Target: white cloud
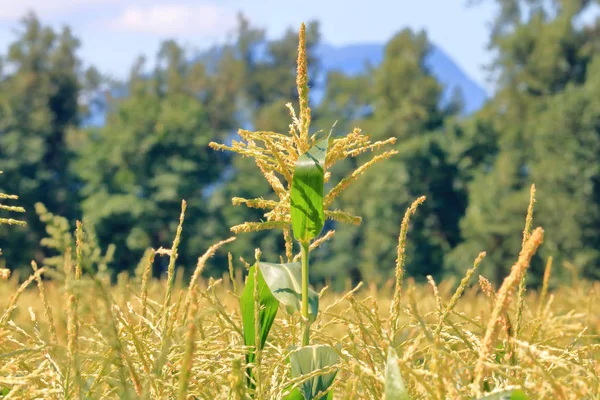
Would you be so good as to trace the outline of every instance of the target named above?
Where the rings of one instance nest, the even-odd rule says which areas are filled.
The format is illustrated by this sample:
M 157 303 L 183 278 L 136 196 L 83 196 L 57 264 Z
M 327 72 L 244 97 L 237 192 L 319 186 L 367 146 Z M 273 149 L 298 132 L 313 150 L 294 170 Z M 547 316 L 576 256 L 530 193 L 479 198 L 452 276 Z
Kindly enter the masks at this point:
M 193 5 L 177 4 L 157 4 L 146 6 L 135 6 L 126 8 L 110 26 L 121 31 L 138 33 L 151 34 L 162 36 L 181 35 L 200 35 L 214 38 L 219 37 L 228 32 L 235 24 L 236 16 L 234 11 L 212 4 Z
M 16 0 L 0 0 L 0 19 L 14 19 L 22 17 L 26 12 L 33 11 L 42 17 L 59 15 L 70 12 L 82 7 L 94 5 L 99 5 L 116 3 L 120 0 Z

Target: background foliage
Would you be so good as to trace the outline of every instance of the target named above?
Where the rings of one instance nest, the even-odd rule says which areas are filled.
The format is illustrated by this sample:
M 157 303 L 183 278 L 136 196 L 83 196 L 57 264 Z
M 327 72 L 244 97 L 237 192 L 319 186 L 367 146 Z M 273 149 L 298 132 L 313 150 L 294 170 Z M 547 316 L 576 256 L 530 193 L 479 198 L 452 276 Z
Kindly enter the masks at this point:
M 361 227 L 346 227 L 313 256 L 320 267 L 314 278 L 329 279 L 340 286 L 347 277 L 381 282 L 391 276 L 401 218 L 407 206 L 420 194 L 428 197 L 414 221 L 408 244 L 407 272 L 417 278 L 461 275 L 482 249 L 489 254 L 481 267 L 492 280 L 504 277 L 521 245 L 519 238 L 532 182 L 537 184 L 536 222 L 545 228 L 546 239 L 530 272 L 534 285 L 541 278 L 543 260 L 552 255 L 557 265 L 564 264 L 590 278 L 600 278 L 600 67 L 598 21 L 582 26 L 576 19 L 592 2 L 580 0 L 496 0 L 500 8 L 490 36 L 490 46 L 498 54 L 491 68 L 497 91 L 483 108 L 470 116 L 460 114 L 460 95 L 443 103 L 442 88 L 424 64 L 430 48 L 426 33 L 402 30 L 387 43 L 383 63 L 356 77 L 336 72 L 309 85 L 323 89 L 325 98 L 313 108 L 313 126 L 327 130 L 338 120 L 334 133 L 342 134 L 359 125 L 375 140 L 395 136 L 398 155 L 367 172 L 358 185 L 348 191 L 333 205 L 364 217 Z M 108 267 L 112 272 L 133 271 L 147 248 L 167 246 L 175 231 L 181 198 L 187 200 L 188 208 L 178 262 L 191 272 L 201 251 L 211 243 L 230 236 L 229 227 L 245 221 L 260 221 L 261 211 L 230 206 L 231 196 L 254 198 L 270 192 L 252 161 L 209 150 L 207 143 L 233 140 L 238 126 L 287 132 L 289 116 L 284 103 L 297 96 L 295 87 L 296 31 L 290 30 L 281 39 L 267 39 L 264 31 L 240 16 L 235 37 L 230 43 L 201 55 L 189 54 L 175 41 L 163 42 L 154 66 L 139 59 L 126 82 L 113 83 L 91 68 L 84 70 L 77 52 L 79 42 L 67 27 L 58 32 L 28 14 L 10 47 L 2 52 L 0 72 L 0 192 L 19 194 L 29 227 L 10 229 L 0 226 L 0 240 L 4 253 L 2 263 L 14 270 L 29 268 L 30 259 L 41 261 L 57 253 L 50 247 L 40 250 L 39 242 L 47 231 L 35 208 L 72 220 L 84 218 L 94 231 L 99 248 L 117 245 Z M 275 231 L 241 236 L 226 249 L 249 260 L 260 246 L 264 259 L 276 261 L 284 251 L 282 236 Z M 310 76 L 322 78 L 315 48 L 320 39 L 318 22 L 310 23 L 307 30 Z M 218 276 L 228 268 L 222 253 L 209 262 L 204 273 Z M 102 127 L 87 124 L 90 109 L 104 108 L 108 116 Z M 361 163 L 361 158 L 344 162 L 331 173 L 341 176 Z M 554 274 L 557 280 L 564 272 L 560 267 Z

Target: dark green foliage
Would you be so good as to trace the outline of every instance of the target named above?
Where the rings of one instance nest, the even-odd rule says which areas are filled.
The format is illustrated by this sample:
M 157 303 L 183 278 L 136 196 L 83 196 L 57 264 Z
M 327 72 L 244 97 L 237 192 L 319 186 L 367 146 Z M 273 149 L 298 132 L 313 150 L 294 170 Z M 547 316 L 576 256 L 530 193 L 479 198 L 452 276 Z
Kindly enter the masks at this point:
M 316 345 L 312 346 L 305 346 L 291 353 L 290 358 L 291 369 L 293 378 L 297 378 L 304 375 L 307 375 L 314 371 L 321 370 L 336 365 L 339 361 L 339 357 L 334 348 L 326 345 Z M 302 383 L 299 388 L 305 400 L 313 400 L 319 393 L 323 394 L 330 388 L 336 376 L 336 372 L 332 372 L 325 374 L 322 373 Z
M 545 2 L 539 1 L 497 0 L 502 9 L 495 23 L 491 46 L 499 52 L 494 67 L 498 77 L 498 90 L 493 100 L 473 118 L 486 126 L 496 142 L 496 155 L 473 174 L 474 178 L 468 189 L 468 209 L 461 223 L 462 241 L 448 258 L 449 268 L 462 270 L 482 248 L 488 252 L 483 273 L 498 280 L 505 275 L 514 261 L 509 257 L 520 249 L 519 234 L 523 229 L 530 185 L 536 183 L 538 200 L 535 208 L 534 224 L 544 227 L 546 234 L 540 253 L 543 258 L 553 256 L 555 260 L 571 262 L 588 276 L 597 276 L 600 259 L 598 248 L 600 173 L 598 166 L 600 139 L 597 118 L 597 93 L 595 89 L 598 39 L 596 23 L 583 29 L 576 26 L 576 17 L 585 11 L 590 1 Z M 538 260 L 532 264 L 532 283 L 538 283 L 543 263 Z
M 68 132 L 79 124 L 81 110 L 77 100 L 80 94 L 80 63 L 75 52 L 80 44 L 67 27 L 58 32 L 44 25 L 33 15 L 27 15 L 21 22 L 21 29 L 17 32 L 15 40 L 4 53 L 0 61 L 0 170 L 4 171 L 0 184 L 1 192 L 19 194 L 19 204 L 27 210 L 24 218 L 28 224 L 27 228 L 9 229 L 0 226 L 0 237 L 3 243 L 4 254 L 10 268 L 29 268 L 30 259 L 42 259 L 42 254 L 39 250 L 39 242 L 44 234 L 44 227 L 34 214 L 34 203 L 41 201 L 53 212 L 74 220 L 79 215 L 79 201 L 78 184 L 69 167 L 72 154 L 67 144 Z
M 301 273 L 301 263 L 277 264 L 260 262 L 259 265 L 262 275 L 271 292 L 279 302 L 283 304 L 289 314 L 300 313 L 302 300 L 301 289 L 302 280 Z M 319 305 L 319 298 L 317 293 L 313 290 L 309 288 L 309 310 L 311 321 L 315 319 L 318 313 Z
M 361 99 L 354 89 L 366 86 L 365 77 L 360 77 L 355 80 L 335 78 L 334 84 L 348 88 L 355 104 L 372 104 L 374 109 L 355 124 L 364 127 L 376 140 L 393 136 L 398 138 L 396 145 L 399 154 L 369 170 L 358 184 L 344 193 L 339 201 L 340 208 L 364 217 L 361 227 L 345 228 L 332 243 L 331 260 L 327 260 L 331 267 L 326 274 L 342 265 L 345 270 L 350 270 L 354 278 L 380 282 L 390 276 L 395 264 L 397 242 L 402 216 L 412 201 L 421 195 L 426 195 L 428 199 L 414 219 L 414 227 L 409 237 L 407 270 L 412 274 L 423 277 L 428 274 L 440 274 L 445 254 L 458 240 L 458 222 L 466 206 L 465 196 L 456 183 L 459 179 L 457 160 L 451 154 L 453 143 L 443 128 L 445 121 L 451 117 L 451 113 L 439 107 L 442 89 L 426 68 L 423 61 L 430 47 L 425 34 L 405 30 L 396 35 L 387 45 L 383 63 L 374 72 L 374 90 Z M 341 89 L 331 89 L 325 104 L 340 104 Z
M 207 246 L 215 236 L 207 237 L 205 223 L 207 216 L 208 188 L 218 180 L 226 165 L 224 156 L 209 149 L 207 145 L 212 140 L 223 138 L 233 126 L 232 115 L 227 115 L 219 104 L 234 102 L 235 98 L 220 82 L 226 79 L 235 80 L 235 72 L 227 65 L 218 72 L 234 76 L 208 75 L 200 63 L 189 64 L 181 48 L 173 42 L 165 42 L 158 53 L 158 64 L 149 78 L 140 76 L 142 71 L 133 70 L 127 96 L 116 103 L 114 112 L 109 114 L 106 127 L 82 131 L 76 145 L 78 157 L 73 166 L 85 184 L 82 189 L 84 213 L 94 225 L 103 244 L 116 243 L 117 249 L 116 258 L 124 268 L 133 268 L 146 248 L 164 246 L 173 235 L 176 225 L 172 215 L 177 215 L 182 198 L 187 201 L 186 229 L 190 234 L 182 240 L 180 261 L 192 268 L 201 249 Z
M 313 126 L 329 126 L 338 120 L 336 132 L 345 133 L 359 125 L 376 140 L 395 136 L 398 155 L 370 169 L 331 206 L 363 217 L 362 226 L 345 226 L 312 254 L 312 278 L 329 279 L 339 288 L 347 278 L 382 283 L 394 269 L 400 221 L 410 203 L 421 194 L 428 198 L 411 221 L 407 247 L 406 272 L 413 276 L 462 275 L 480 251 L 488 251 L 482 273 L 496 282 L 506 274 L 519 250 L 531 183 L 538 188 L 533 223 L 545 227 L 545 241 L 539 252 L 541 260 L 553 255 L 558 266 L 568 261 L 584 276 L 599 278 L 600 257 L 600 101 L 598 21 L 582 27 L 577 18 L 587 11 L 591 1 L 494 0 L 499 6 L 489 41 L 497 56 L 491 68 L 497 89 L 487 105 L 473 116 L 459 117 L 460 96 L 450 106 L 440 106 L 442 88 L 423 63 L 430 46 L 425 34 L 403 29 L 388 42 L 382 64 L 356 77 L 330 72 L 322 104 L 313 106 Z M 83 72 L 77 53 L 79 43 L 68 28 L 58 31 L 44 26 L 34 15 L 28 15 L 10 47 L 2 52 L 0 81 L 0 192 L 19 195 L 18 205 L 25 207 L 27 227 L 0 227 L 4 263 L 11 269 L 28 268 L 31 258 L 59 267 L 62 253 L 71 246 L 75 219 L 86 219 L 85 228 L 97 243 L 96 267 L 133 271 L 147 247 L 168 246 L 175 230 L 181 199 L 187 200 L 188 210 L 178 263 L 192 271 L 200 252 L 210 244 L 230 236 L 230 226 L 263 219 L 265 210 L 231 206 L 231 197 L 275 199 L 274 194 L 251 160 L 209 150 L 209 141 L 227 142 L 239 127 L 287 132 L 290 119 L 285 103 L 297 98 L 296 78 L 297 32 L 291 29 L 273 40 L 240 16 L 235 41 L 201 58 L 187 53 L 174 41 L 166 41 L 159 50 L 157 63 L 147 69 L 143 58 L 135 64 L 117 99 L 107 96 L 109 110 L 105 127 L 81 127 L 92 103 L 79 100 L 99 98 L 104 78 L 92 68 Z M 281 231 L 275 230 L 240 236 L 228 249 L 237 257 L 251 258 L 258 246 L 267 259 L 276 260 L 285 251 Z M 307 48 L 310 79 L 319 77 L 319 61 L 314 50 L 320 39 L 318 22 L 307 25 Z M 367 160 L 367 156 L 347 159 L 332 169 L 326 189 Z M 218 254 L 206 265 L 205 274 L 220 275 L 227 269 L 225 254 Z M 527 283 L 536 284 L 542 273 L 543 261 L 534 258 Z M 47 235 L 46 225 L 65 240 L 38 242 Z M 115 244 L 114 262 L 104 255 L 110 242 Z M 157 257 L 155 273 L 162 273 L 167 261 Z M 35 212 L 38 201 L 43 207 L 44 222 Z M 323 233 L 337 226 L 325 220 Z M 313 79 L 308 85 L 313 89 L 321 81 Z
M 292 186 L 290 193 L 291 211 L 292 225 L 295 239 L 301 242 L 308 243 L 317 236 L 319 235 L 324 225 L 323 193 L 324 187 L 325 160 L 330 138 L 328 137 L 316 143 L 314 147 L 299 157 L 294 170 Z
M 244 345 L 250 347 L 246 357 L 246 363 L 253 363 L 256 358 L 256 349 L 260 350 L 264 347 L 270 330 L 272 326 L 278 310 L 279 302 L 272 294 L 263 277 L 260 270 L 256 273 L 255 271 L 257 267 L 254 266 L 250 268 L 244 290 L 240 299 L 240 305 L 242 318 L 244 338 Z M 258 321 L 259 331 L 258 335 L 260 342 L 256 344 L 256 322 L 255 315 L 256 305 L 259 306 L 258 315 Z M 255 287 L 257 287 L 258 299 L 258 304 L 256 304 L 254 296 Z M 251 381 L 253 375 L 250 367 L 248 377 Z M 256 274 L 259 277 L 257 282 L 255 278 Z M 250 380 L 250 386 L 253 386 Z

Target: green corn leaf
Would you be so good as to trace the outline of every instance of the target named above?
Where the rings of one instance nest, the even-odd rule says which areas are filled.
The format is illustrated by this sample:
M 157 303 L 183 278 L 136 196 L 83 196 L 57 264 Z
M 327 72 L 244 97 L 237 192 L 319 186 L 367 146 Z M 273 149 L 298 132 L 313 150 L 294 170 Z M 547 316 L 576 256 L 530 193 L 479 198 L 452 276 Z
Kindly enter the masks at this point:
M 291 314 L 301 311 L 302 296 L 301 293 L 301 263 L 278 264 L 261 262 L 259 265 L 262 276 L 274 297 L 285 306 L 287 312 Z M 313 290 L 309 288 L 309 317 L 311 321 L 314 321 L 318 312 L 319 301 L 318 294 Z
M 290 392 L 290 394 L 284 397 L 283 396 L 283 400 L 304 400 L 304 396 L 303 395 L 297 387 Z M 290 389 L 289 386 L 288 389 Z
M 284 397 L 283 396 L 283 400 L 303 400 L 305 399 L 303 394 L 302 394 L 298 388 L 295 388 L 290 394 Z M 333 400 L 334 396 L 334 390 L 330 390 L 327 394 L 327 395 L 321 398 L 324 400 Z
M 390 346 L 388 352 L 385 376 L 385 395 L 384 400 L 410 400 L 410 398 L 398 366 L 398 359 L 396 351 Z
M 317 236 L 321 231 L 324 225 L 323 193 L 324 191 L 324 167 L 326 154 L 329 142 L 329 137 L 316 143 L 316 145 L 307 152 L 300 156 L 296 163 L 293 176 L 291 192 L 290 196 L 291 200 L 291 215 L 294 237 L 299 241 L 304 242 L 308 242 Z
M 268 334 L 271 328 L 278 310 L 279 302 L 272 294 L 263 277 L 259 267 L 258 278 L 259 315 L 260 337 L 260 342 L 257 347 L 262 350 L 267 339 Z M 246 284 L 241 296 L 240 301 L 244 338 L 244 344 L 251 347 L 255 347 L 255 324 L 254 315 L 255 305 L 253 296 L 255 283 L 254 273 L 256 266 L 250 268 Z M 247 363 L 252 363 L 255 359 L 255 352 L 251 350 L 247 353 L 246 358 Z M 249 378 L 253 375 L 249 370 Z
M 315 346 L 306 346 L 290 354 L 291 372 L 293 378 L 297 378 L 325 368 L 336 365 L 339 361 L 339 357 L 337 353 L 331 346 L 323 345 L 317 345 Z M 299 388 L 300 393 L 303 395 L 305 400 L 311 400 L 315 398 L 318 393 L 322 394 L 327 392 L 333 383 L 337 372 L 318 375 L 302 383 Z
M 479 400 L 530 400 L 523 390 L 518 389 L 516 390 L 510 390 L 492 394 L 478 399 Z

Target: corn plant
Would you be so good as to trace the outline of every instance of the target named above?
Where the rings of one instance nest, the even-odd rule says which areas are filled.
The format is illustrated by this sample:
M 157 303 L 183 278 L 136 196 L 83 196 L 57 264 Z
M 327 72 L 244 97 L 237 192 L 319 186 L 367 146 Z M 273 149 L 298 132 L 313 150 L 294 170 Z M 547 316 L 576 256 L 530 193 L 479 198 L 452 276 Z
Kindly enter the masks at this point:
M 0 217 L 0 225 L 17 225 L 24 226 L 25 222 L 20 220 L 16 220 L 12 218 L 4 218 Z M 24 207 L 0 204 L 0 210 L 3 210 L 11 212 L 24 213 L 25 211 Z M 18 200 L 18 196 L 4 193 L 0 193 L 0 200 Z M 0 278 L 5 280 L 9 278 L 10 274 L 10 269 L 0 268 Z M 0 248 L 0 255 L 2 254 L 2 250 Z M 0 174 L 2 174 L 1 170 Z
M 212 148 L 231 151 L 254 158 L 257 165 L 279 198 L 278 202 L 259 199 L 233 199 L 233 204 L 245 204 L 250 207 L 270 209 L 265 215 L 266 221 L 258 223 L 248 222 L 232 228 L 234 233 L 282 228 L 286 243 L 287 263 L 258 262 L 250 269 L 247 281 L 241 300 L 245 344 L 251 348 L 246 360 L 249 365 L 256 364 L 258 351 L 264 346 L 280 304 L 284 305 L 287 313 L 301 313 L 303 327 L 300 347 L 290 353 L 289 360 L 291 364 L 292 378 L 296 378 L 329 368 L 332 372 L 315 376 L 303 383 L 288 398 L 299 398 L 312 399 L 328 393 L 337 371 L 331 368 L 338 362 L 338 354 L 333 347 L 321 345 L 310 345 L 310 325 L 317 317 L 319 305 L 318 295 L 309 285 L 310 252 L 332 236 L 333 232 L 320 236 L 326 218 L 339 222 L 360 223 L 360 217 L 348 214 L 343 211 L 329 209 L 335 198 L 372 165 L 395 154 L 392 149 L 374 157 L 336 185 L 325 195 L 324 186 L 331 176 L 327 170 L 338 161 L 365 153 L 395 142 L 395 138 L 373 143 L 357 129 L 342 138 L 332 138 L 333 128 L 325 135 L 322 130 L 310 135 L 311 113 L 308 100 L 309 91 L 308 86 L 305 28 L 302 24 L 299 35 L 297 86 L 299 97 L 299 117 L 289 103 L 292 120 L 288 134 L 261 131 L 255 132 L 240 130 L 241 142 L 233 142 L 232 146 L 211 143 Z M 295 240 L 300 248 L 299 263 L 293 255 L 293 244 L 290 232 L 290 225 Z M 256 376 L 249 367 L 248 386 L 255 388 Z
M 319 312 L 319 297 L 309 286 L 310 252 L 332 236 L 333 232 L 320 236 L 326 219 L 359 224 L 361 219 L 344 211 L 329 209 L 334 199 L 372 165 L 395 154 L 393 149 L 376 156 L 339 182 L 325 195 L 324 186 L 331 176 L 327 170 L 339 160 L 361 154 L 395 142 L 395 138 L 373 143 L 357 129 L 342 138 L 332 138 L 333 127 L 326 136 L 320 131 L 310 135 L 311 115 L 308 99 L 308 82 L 304 24 L 299 35 L 297 82 L 299 98 L 299 117 L 292 106 L 288 104 L 292 120 L 288 134 L 263 131 L 255 132 L 240 130 L 241 142 L 234 141 L 231 146 L 211 143 L 212 148 L 231 151 L 253 158 L 268 182 L 278 196 L 280 201 L 234 198 L 233 204 L 270 210 L 264 214 L 266 220 L 262 222 L 246 222 L 231 229 L 236 233 L 282 228 L 286 244 L 287 263 L 271 263 L 258 261 L 249 270 L 247 282 L 240 300 L 245 344 L 250 349 L 246 355 L 248 388 L 254 389 L 259 386 L 260 352 L 265 344 L 281 303 L 289 314 L 300 313 L 302 320 L 301 346 L 290 350 L 289 358 L 293 380 L 308 377 L 287 396 L 288 400 L 297 399 L 332 398 L 334 392 L 330 389 L 337 372 L 335 366 L 339 360 L 338 353 L 334 347 L 323 345 L 311 345 L 310 327 Z M 424 197 L 417 200 L 407 212 L 401 231 L 396 279 L 397 290 L 392 301 L 390 327 L 393 339 L 399 331 L 396 317 L 399 313 L 404 254 L 399 253 L 404 246 L 409 215 L 415 212 Z M 397 366 L 395 351 L 390 345 L 386 373 L 386 399 L 408 399 L 408 393 Z M 293 237 L 300 247 L 300 254 L 294 256 L 290 225 Z M 530 206 L 525 232 L 530 231 L 532 206 Z M 519 392 L 509 392 L 508 398 L 521 399 Z M 524 273 L 513 278 L 523 280 Z M 487 333 L 493 336 L 495 326 Z M 524 236 L 523 247 L 529 237 Z
M 3 210 L 11 212 L 23 213 L 26 211 L 23 207 L 0 204 L 0 210 Z M 0 218 L 0 225 L 19 225 L 24 226 L 25 222 L 20 220 L 16 220 L 11 218 Z M 0 200 L 18 200 L 18 196 L 10 194 L 0 193 Z M 0 174 L 2 174 L 2 171 L 0 171 Z

